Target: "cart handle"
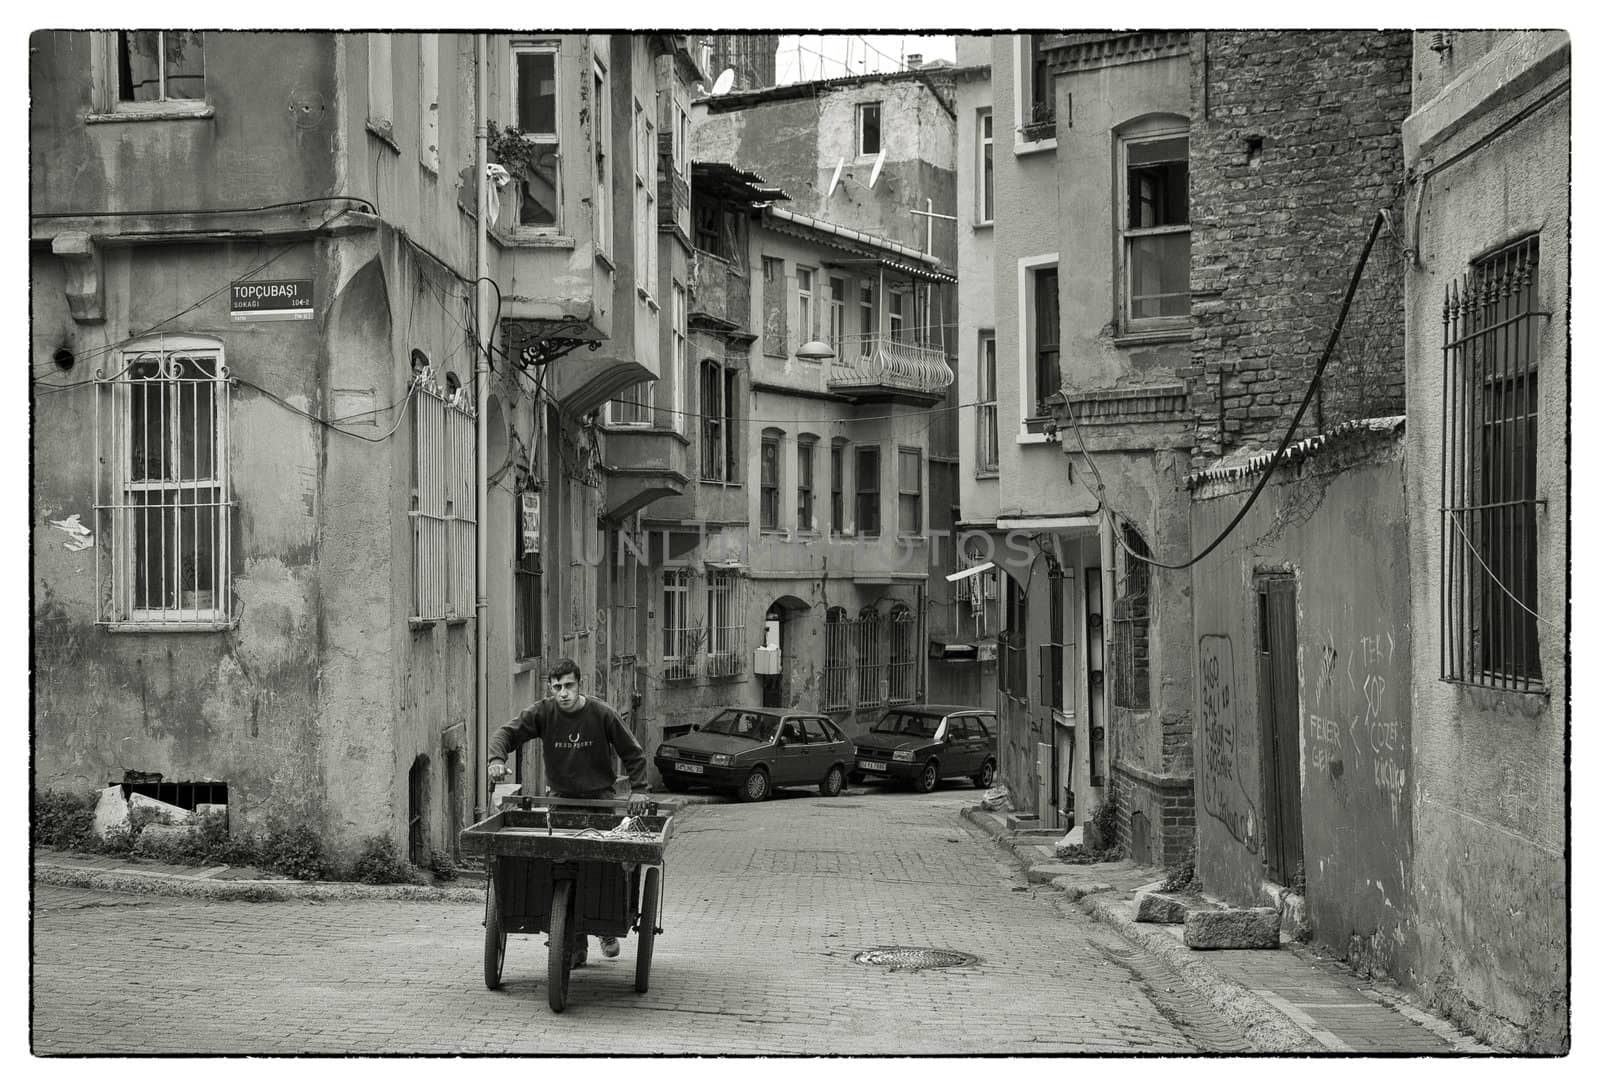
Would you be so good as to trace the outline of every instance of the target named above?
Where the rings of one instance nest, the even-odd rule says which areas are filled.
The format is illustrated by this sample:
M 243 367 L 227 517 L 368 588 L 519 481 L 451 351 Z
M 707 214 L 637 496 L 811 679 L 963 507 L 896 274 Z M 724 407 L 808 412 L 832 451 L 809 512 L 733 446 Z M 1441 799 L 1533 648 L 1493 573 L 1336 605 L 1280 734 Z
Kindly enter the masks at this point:
M 582 807 L 625 812 L 629 806 L 630 801 L 625 799 L 591 799 L 538 795 L 519 795 L 515 798 L 519 801 L 531 801 L 535 807 L 551 806 L 568 807 Z M 682 805 L 675 802 L 650 800 L 651 808 L 668 813 L 677 811 Z

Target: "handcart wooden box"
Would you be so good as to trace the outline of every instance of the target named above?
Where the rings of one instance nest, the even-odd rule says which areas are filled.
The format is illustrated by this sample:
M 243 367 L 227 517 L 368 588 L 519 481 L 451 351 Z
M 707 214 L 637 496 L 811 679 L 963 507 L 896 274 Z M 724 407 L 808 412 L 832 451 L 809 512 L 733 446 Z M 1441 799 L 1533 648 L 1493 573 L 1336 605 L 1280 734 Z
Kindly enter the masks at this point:
M 584 800 L 538 796 L 516 796 L 512 806 L 462 831 L 462 845 L 484 851 L 486 878 L 484 977 L 487 988 L 500 988 L 508 934 L 549 933 L 548 997 L 551 1009 L 560 1013 L 566 1005 L 573 959 L 587 935 L 618 938 L 637 932 L 635 990 L 648 991 L 654 936 L 659 933 L 665 847 L 671 836 L 673 804 L 653 803 L 644 815 L 628 817 L 626 801 Z

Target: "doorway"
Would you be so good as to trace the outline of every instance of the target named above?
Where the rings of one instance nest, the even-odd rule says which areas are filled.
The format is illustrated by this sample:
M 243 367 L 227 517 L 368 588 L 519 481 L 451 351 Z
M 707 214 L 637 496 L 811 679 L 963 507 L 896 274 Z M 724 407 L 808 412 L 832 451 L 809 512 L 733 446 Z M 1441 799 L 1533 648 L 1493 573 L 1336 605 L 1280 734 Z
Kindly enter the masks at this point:
M 1295 583 L 1291 575 L 1263 577 L 1257 584 L 1258 626 L 1258 679 L 1261 726 L 1264 823 L 1263 844 L 1269 878 L 1287 887 L 1303 878 L 1303 844 L 1301 807 L 1298 685 L 1296 651 Z

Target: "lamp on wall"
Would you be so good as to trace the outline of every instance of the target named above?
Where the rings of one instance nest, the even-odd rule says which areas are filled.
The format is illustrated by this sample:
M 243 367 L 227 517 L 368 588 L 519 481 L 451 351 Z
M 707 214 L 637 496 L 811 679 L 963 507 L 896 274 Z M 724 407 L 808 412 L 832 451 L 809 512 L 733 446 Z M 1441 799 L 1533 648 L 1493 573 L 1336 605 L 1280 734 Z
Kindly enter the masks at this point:
M 814 339 L 803 344 L 797 349 L 796 354 L 798 358 L 808 361 L 819 361 L 834 358 L 835 353 L 829 344 L 823 341 Z

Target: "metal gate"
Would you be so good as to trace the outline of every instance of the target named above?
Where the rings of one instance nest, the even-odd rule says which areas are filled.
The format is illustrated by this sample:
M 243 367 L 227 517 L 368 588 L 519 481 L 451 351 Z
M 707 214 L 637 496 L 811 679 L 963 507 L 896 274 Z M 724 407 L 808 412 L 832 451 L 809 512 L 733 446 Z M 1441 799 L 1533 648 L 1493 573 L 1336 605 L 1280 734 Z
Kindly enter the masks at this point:
M 1286 886 L 1303 872 L 1303 847 L 1299 769 L 1299 716 L 1296 653 L 1295 584 L 1290 577 L 1271 577 L 1257 583 L 1259 627 L 1258 680 L 1260 690 L 1263 794 L 1265 819 L 1263 842 L 1269 877 Z

